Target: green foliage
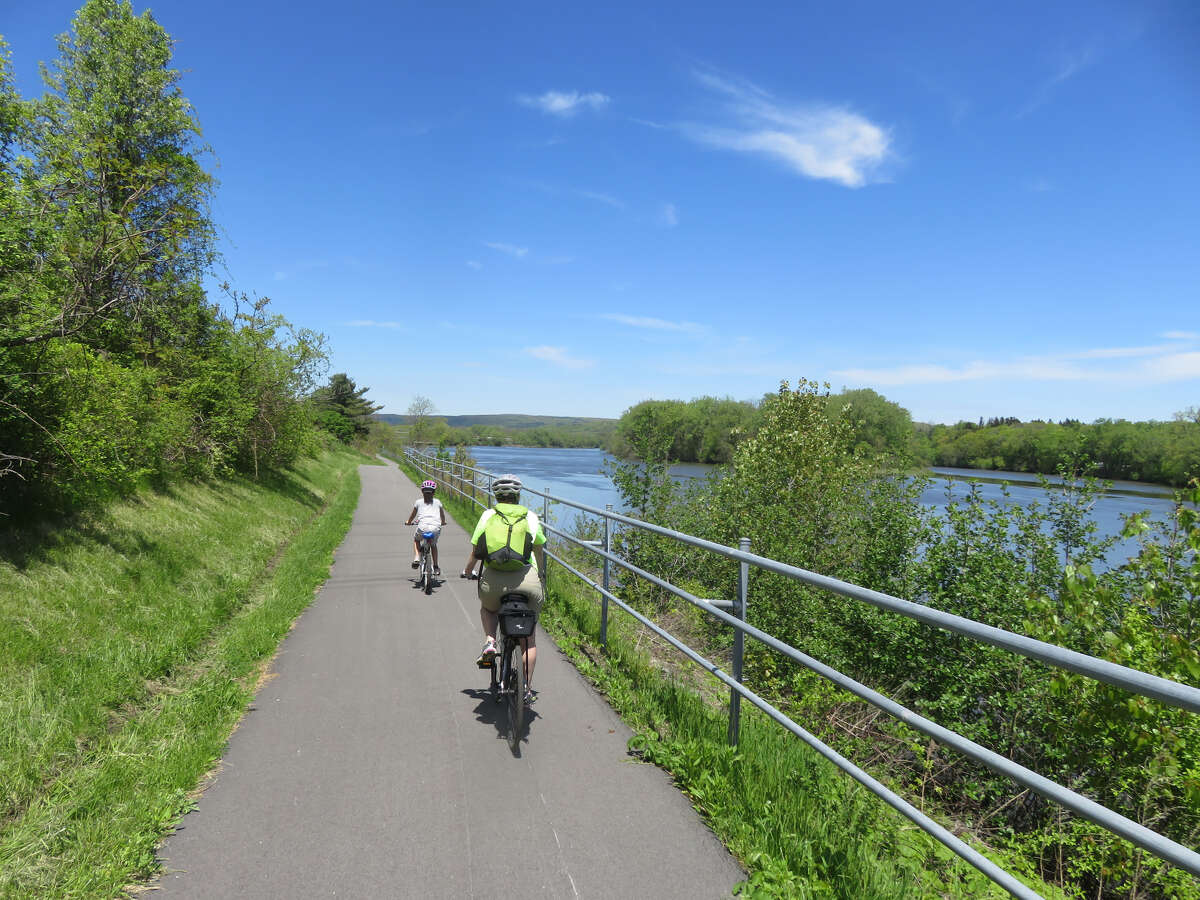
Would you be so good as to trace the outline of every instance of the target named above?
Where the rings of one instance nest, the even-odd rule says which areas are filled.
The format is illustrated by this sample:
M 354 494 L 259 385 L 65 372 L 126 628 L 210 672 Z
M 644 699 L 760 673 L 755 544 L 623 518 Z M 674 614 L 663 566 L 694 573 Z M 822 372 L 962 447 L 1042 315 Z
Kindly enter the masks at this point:
M 1180 681 L 1200 682 L 1200 619 L 1197 512 L 1181 500 L 1173 529 L 1158 532 L 1135 517 L 1127 535 L 1141 534 L 1146 544 L 1136 559 L 1099 577 L 1089 572 L 1115 539 L 1099 539 L 1088 513 L 1103 485 L 1079 473 L 1087 468 L 1077 445 L 1059 449 L 1061 484 L 1042 505 L 987 501 L 974 489 L 963 499 L 949 498 L 944 516 L 919 506 L 920 481 L 888 475 L 888 457 L 872 451 L 850 417 L 828 415 L 833 399 L 806 381 L 764 399 L 755 430 L 738 443 L 731 464 L 710 481 L 677 485 L 667 474 L 669 409 L 650 405 L 625 423 L 635 461 L 618 463 L 612 476 L 628 508 L 639 517 L 728 545 L 748 536 L 756 553 Z M 997 752 L 1193 847 L 1200 839 L 1200 724 L 1195 716 L 1157 704 L 860 603 L 752 569 L 749 614 L 751 623 Z M 1064 817 L 1041 798 L 923 738 L 902 724 L 868 716 L 861 704 L 750 641 L 745 675 L 751 687 L 811 725 L 825 741 L 858 760 L 871 760 L 918 803 L 968 826 L 991 843 L 1004 845 L 1042 876 L 1086 896 L 1200 897 L 1196 881 L 1091 825 Z M 728 562 L 646 533 L 618 531 L 619 554 L 699 596 L 734 598 L 735 570 Z M 621 595 L 646 613 L 682 622 L 673 595 L 623 577 Z M 729 636 L 716 628 L 695 634 L 717 656 L 727 651 Z
M 329 384 L 315 391 L 312 398 L 315 407 L 318 424 L 344 443 L 348 444 L 359 438 L 363 438 L 368 435 L 373 414 L 383 407 L 364 399 L 369 387 L 358 388 L 353 379 L 344 373 L 337 373 L 330 377 Z
M 1059 598 L 1040 596 L 1030 602 L 1028 629 L 1038 637 L 1125 666 L 1184 683 L 1200 684 L 1200 513 L 1200 482 L 1194 481 L 1177 506 L 1174 528 L 1153 541 L 1153 530 L 1140 515 L 1130 518 L 1124 535 L 1144 540 L 1139 554 L 1117 573 L 1099 578 L 1086 566 L 1068 566 Z M 1070 673 L 1056 673 L 1048 684 L 1055 697 L 1071 697 L 1071 706 L 1051 718 L 1048 731 L 1061 751 L 1060 769 L 1071 774 L 1086 794 L 1189 847 L 1200 844 L 1200 721 L 1197 716 Z M 1184 890 L 1188 878 L 1097 828 L 1055 835 L 1068 849 L 1073 877 L 1135 896 L 1149 890 L 1177 896 L 1200 896 L 1200 884 Z M 1075 852 L 1083 843 L 1089 847 L 1086 856 Z
M 853 444 L 874 453 L 884 455 L 902 462 L 911 455 L 914 428 L 910 413 L 902 407 L 870 389 L 844 390 L 841 394 L 830 397 L 828 415 L 833 419 L 844 419 L 850 424 Z
M 170 67 L 171 39 L 148 12 L 136 17 L 128 0 L 87 0 L 58 44 L 59 58 L 42 72 L 49 91 L 36 101 L 21 101 L 12 86 L 6 49 L 0 45 L 0 436 L 0 516 L 54 514 L 129 493 L 142 482 L 234 471 L 259 473 L 284 467 L 317 445 L 304 399 L 325 359 L 324 338 L 266 313 L 267 301 L 232 295 L 232 315 L 207 300 L 201 283 L 215 256 L 208 206 L 215 181 L 200 163 L 199 127 Z
M 1172 422 L 1130 422 L 1122 420 L 1100 420 L 1093 424 L 1032 422 L 1022 423 L 1014 419 L 997 419 L 982 426 L 961 422 L 953 426 L 934 425 L 917 434 L 918 455 L 924 462 L 938 465 L 1053 474 L 1064 460 L 1084 456 L 1095 461 L 1098 474 L 1106 478 L 1135 480 L 1181 486 L 1200 472 L 1200 424 L 1183 412 Z
M 605 448 L 617 456 L 639 458 L 637 445 L 638 437 L 653 429 L 662 435 L 667 442 L 663 450 L 666 460 L 709 463 L 727 463 L 731 458 L 736 442 L 757 416 L 753 404 L 725 398 L 701 397 L 688 402 L 678 401 L 644 401 L 625 411 Z
M 176 313 L 192 304 L 197 284 L 212 257 L 213 228 L 207 213 L 213 180 L 197 161 L 199 127 L 178 87 L 179 72 L 170 68 L 171 40 L 148 12 L 136 17 L 128 0 L 88 0 L 76 16 L 70 33 L 58 37 L 59 58 L 52 67 L 42 67 L 49 93 L 30 104 L 31 116 L 25 135 L 31 155 L 18 158 L 17 171 L 29 210 L 54 232 L 54 245 L 42 268 L 22 273 L 21 284 L 42 289 L 15 291 L 6 318 L 6 347 L 77 335 L 116 353 L 146 354 L 177 335 Z
M 709 704 L 640 649 L 637 631 L 626 617 L 610 618 L 608 644 L 602 652 L 598 646 L 598 611 L 588 592 L 552 565 L 549 591 L 541 622 L 584 675 L 597 684 L 635 732 L 629 747 L 637 757 L 665 768 L 748 871 L 748 880 L 737 888 L 738 896 L 758 898 L 896 898 L 1001 897 L 1001 891 L 931 838 L 916 830 L 790 735 L 745 705 L 738 748 L 727 746 L 725 709 Z M 1056 896 L 1053 890 L 1030 879 L 1045 896 Z
M 912 502 L 919 485 L 883 477 L 883 460 L 858 445 L 850 421 L 828 417 L 829 394 L 803 379 L 793 391 L 786 383 L 765 403 L 758 431 L 739 445 L 729 470 L 714 483 L 708 505 L 713 518 L 709 537 L 730 545 L 747 536 L 754 552 L 800 567 L 879 588 L 889 588 L 902 574 L 917 531 Z M 754 606 L 754 623 L 794 642 L 817 655 L 828 654 L 844 632 L 864 637 L 871 632 L 878 615 L 854 602 L 822 594 L 779 576 L 757 575 L 755 590 L 776 598 L 772 604 Z

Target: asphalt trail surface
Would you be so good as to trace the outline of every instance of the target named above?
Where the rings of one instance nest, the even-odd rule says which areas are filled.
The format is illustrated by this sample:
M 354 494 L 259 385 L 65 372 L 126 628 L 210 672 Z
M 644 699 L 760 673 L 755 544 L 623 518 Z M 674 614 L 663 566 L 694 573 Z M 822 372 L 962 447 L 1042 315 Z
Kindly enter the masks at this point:
M 287 639 L 198 805 L 159 849 L 165 871 L 153 896 L 169 898 L 450 897 L 725 898 L 745 874 L 662 771 L 630 759 L 625 745 L 631 733 L 541 631 L 534 684 L 540 694 L 518 755 L 508 748 L 504 710 L 487 695 L 488 675 L 473 664 L 483 640 L 474 583 L 457 578 L 468 553 L 468 535 L 451 520 L 439 541 L 444 579 L 428 597 L 417 589 L 411 567 L 411 528 L 402 525 L 420 491 L 394 466 L 361 466 L 362 494 L 350 532 L 338 551 L 331 577 Z

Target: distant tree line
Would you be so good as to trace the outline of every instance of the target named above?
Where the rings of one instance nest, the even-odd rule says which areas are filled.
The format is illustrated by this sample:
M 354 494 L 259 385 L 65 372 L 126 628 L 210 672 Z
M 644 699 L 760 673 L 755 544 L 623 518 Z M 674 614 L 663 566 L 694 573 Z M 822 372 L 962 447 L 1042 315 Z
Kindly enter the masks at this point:
M 947 426 L 915 423 L 907 410 L 870 389 L 857 389 L 824 396 L 825 412 L 831 422 L 844 423 L 854 447 L 889 459 L 896 466 L 946 466 L 1047 474 L 1054 474 L 1065 461 L 1084 461 L 1097 477 L 1135 480 L 1179 486 L 1200 473 L 1200 410 L 1188 409 L 1168 422 L 1133 422 L 1103 419 L 1087 425 L 1073 420 L 1056 423 L 1001 417 Z M 620 458 L 636 458 L 638 454 L 631 436 L 655 432 L 664 434 L 666 458 L 680 462 L 729 463 L 738 444 L 757 433 L 772 394 L 757 402 L 702 397 L 690 401 L 648 400 L 626 409 L 604 447 Z
M 499 421 L 479 422 L 456 426 L 449 423 L 447 417 L 437 415 L 435 405 L 426 397 L 416 396 L 403 417 L 391 415 L 379 418 L 396 423 L 409 443 L 444 446 L 499 446 L 566 447 L 575 448 L 603 446 L 616 424 L 614 419 L 572 419 L 568 417 L 543 417 L 509 415 L 480 417 Z M 451 417 L 460 420 L 469 417 Z
M 1170 422 L 1134 422 L 1105 419 L 1087 425 L 1074 421 L 1055 423 L 1037 421 L 1024 423 L 1012 418 L 992 420 L 982 425 L 964 421 L 952 426 L 919 426 L 914 439 L 914 457 L 920 462 L 936 465 L 1036 473 L 1052 473 L 1065 458 L 1085 458 L 1095 465 L 1095 473 L 1103 478 L 1122 479 L 1181 486 L 1200 472 L 1200 425 L 1193 414 L 1184 412 Z
M 40 98 L 24 100 L 14 87 L 8 50 L 0 40 L 0 515 L 64 511 L 157 481 L 230 472 L 258 474 L 282 467 L 318 445 L 311 395 L 327 363 L 324 337 L 269 313 L 268 301 L 225 289 L 224 305 L 209 299 L 202 282 L 217 258 L 210 204 L 215 181 L 202 162 L 207 153 L 192 108 L 179 89 L 179 72 L 171 67 L 172 39 L 148 12 L 135 16 L 128 0 L 87 0 L 58 44 L 58 58 L 42 70 L 47 90 Z M 326 415 L 327 430 L 346 438 L 345 424 Z M 341 388 L 331 383 L 325 401 Z

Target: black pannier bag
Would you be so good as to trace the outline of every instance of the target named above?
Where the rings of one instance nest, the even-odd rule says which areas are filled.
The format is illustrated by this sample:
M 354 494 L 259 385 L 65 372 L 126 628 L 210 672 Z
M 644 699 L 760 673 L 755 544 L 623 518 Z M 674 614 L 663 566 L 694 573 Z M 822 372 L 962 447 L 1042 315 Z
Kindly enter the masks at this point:
M 526 601 L 503 601 L 499 613 L 500 628 L 503 634 L 510 637 L 527 637 L 533 633 L 536 620 L 536 614 Z

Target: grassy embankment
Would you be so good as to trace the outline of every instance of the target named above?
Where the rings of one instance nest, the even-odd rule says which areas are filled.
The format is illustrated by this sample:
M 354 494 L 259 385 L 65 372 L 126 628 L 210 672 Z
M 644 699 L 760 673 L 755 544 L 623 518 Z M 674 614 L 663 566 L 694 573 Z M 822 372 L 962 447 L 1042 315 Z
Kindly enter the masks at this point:
M 726 708 L 705 698 L 651 658 L 641 627 L 614 607 L 609 624 L 608 651 L 599 649 L 599 608 L 595 592 L 552 563 L 548 599 L 540 623 L 585 676 L 596 685 L 635 732 L 630 750 L 669 772 L 717 834 L 746 867 L 751 876 L 741 891 L 747 896 L 766 898 L 882 898 L 1007 897 L 1005 892 L 747 704 L 743 704 L 741 739 L 737 750 L 728 746 Z M 467 529 L 473 527 L 479 511 L 448 492 L 442 499 L 450 513 Z M 1062 897 L 1061 892 L 1035 878 L 1023 878 L 1045 897 Z M 1021 871 L 1021 862 L 978 847 L 1010 871 Z M 401 466 L 418 484 L 423 476 L 403 462 Z
M 193 804 L 198 784 L 215 763 L 283 636 L 327 577 L 334 550 L 346 533 L 358 499 L 360 454 L 338 450 L 298 464 L 292 471 L 261 483 L 241 478 L 175 486 L 163 493 L 146 493 L 58 529 L 6 539 L 0 558 L 0 897 L 110 897 L 156 870 L 155 848 L 171 824 Z

